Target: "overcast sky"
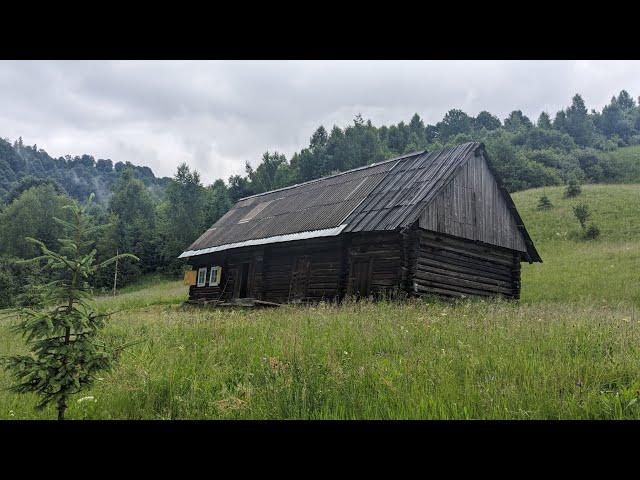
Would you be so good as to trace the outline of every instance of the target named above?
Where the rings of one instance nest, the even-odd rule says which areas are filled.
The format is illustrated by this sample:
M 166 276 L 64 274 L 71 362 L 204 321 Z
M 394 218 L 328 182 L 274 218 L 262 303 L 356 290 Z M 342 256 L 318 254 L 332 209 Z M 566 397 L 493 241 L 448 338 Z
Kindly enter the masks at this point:
M 543 109 L 552 114 L 568 105 L 574 93 L 581 93 L 589 109 L 599 109 L 623 88 L 636 98 L 640 95 L 640 62 L 634 61 L 111 61 L 0 61 L 0 137 L 12 140 L 21 135 L 25 143 L 43 148 L 54 157 L 87 153 L 96 157 L 149 166 L 157 176 L 171 176 L 179 163 L 184 161 L 199 171 L 205 183 L 243 172 L 245 160 L 256 165 L 264 151 L 279 151 L 289 156 L 306 145 L 316 126 L 346 126 L 358 112 L 377 125 L 408 121 L 416 111 L 427 123 L 437 123 L 450 108 L 460 108 L 472 116 L 485 109 L 503 119 L 514 109 L 520 109 L 534 121 Z

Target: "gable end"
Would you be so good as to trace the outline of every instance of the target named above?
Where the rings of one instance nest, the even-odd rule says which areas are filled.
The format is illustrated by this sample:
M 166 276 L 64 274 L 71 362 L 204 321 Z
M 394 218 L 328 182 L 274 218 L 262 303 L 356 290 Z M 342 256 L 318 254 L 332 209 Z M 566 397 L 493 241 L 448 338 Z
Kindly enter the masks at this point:
M 465 163 L 459 166 L 456 172 L 422 211 L 418 219 L 418 225 L 424 229 L 514 250 L 522 253 L 528 261 L 541 261 L 531 241 L 510 197 L 491 168 L 484 154 L 484 148 L 480 147 Z

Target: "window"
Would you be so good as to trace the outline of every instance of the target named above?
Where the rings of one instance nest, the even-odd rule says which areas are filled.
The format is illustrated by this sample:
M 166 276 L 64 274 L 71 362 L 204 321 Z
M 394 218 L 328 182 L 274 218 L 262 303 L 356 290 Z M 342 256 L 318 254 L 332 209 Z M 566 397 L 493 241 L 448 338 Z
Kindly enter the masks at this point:
M 199 268 L 198 273 L 197 282 L 197 286 L 200 287 L 204 287 L 206 284 L 206 277 L 207 269 L 208 268 L 204 267 L 203 268 Z
M 212 286 L 217 286 L 220 284 L 221 276 L 221 267 L 219 266 L 212 266 L 210 272 L 209 285 Z

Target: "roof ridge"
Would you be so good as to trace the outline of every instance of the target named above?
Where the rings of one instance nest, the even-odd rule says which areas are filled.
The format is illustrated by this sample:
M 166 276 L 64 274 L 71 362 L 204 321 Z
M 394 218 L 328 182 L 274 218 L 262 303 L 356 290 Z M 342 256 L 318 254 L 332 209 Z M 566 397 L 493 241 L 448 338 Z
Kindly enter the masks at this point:
M 273 193 L 287 190 L 319 182 L 327 179 L 336 177 L 357 171 L 379 166 L 393 161 L 397 161 L 408 157 L 421 155 L 427 152 L 427 149 L 420 151 L 416 151 L 389 159 L 355 168 L 334 174 L 310 180 L 296 184 L 248 196 L 238 199 L 237 202 Z

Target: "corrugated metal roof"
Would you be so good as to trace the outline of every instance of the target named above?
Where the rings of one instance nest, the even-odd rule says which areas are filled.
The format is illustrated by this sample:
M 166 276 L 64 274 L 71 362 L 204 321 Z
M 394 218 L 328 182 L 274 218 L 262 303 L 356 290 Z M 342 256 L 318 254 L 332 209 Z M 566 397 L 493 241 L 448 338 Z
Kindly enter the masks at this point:
M 227 244 L 310 231 L 329 229 L 342 225 L 344 220 L 375 188 L 399 159 L 388 161 L 297 185 L 241 199 L 220 219 L 188 248 L 189 251 L 202 250 Z
M 470 157 L 484 150 L 483 144 L 470 142 L 435 152 L 418 152 L 323 178 L 244 198 L 238 201 L 233 208 L 192 244 L 182 256 L 193 256 L 223 249 L 228 249 L 258 240 L 268 243 L 268 238 L 283 238 L 298 239 L 300 233 L 305 233 L 305 238 L 313 238 L 315 232 L 339 232 L 351 232 L 393 230 L 413 224 L 423 209 L 466 161 Z M 530 256 L 536 261 L 539 257 L 508 193 L 501 187 L 526 239 Z

